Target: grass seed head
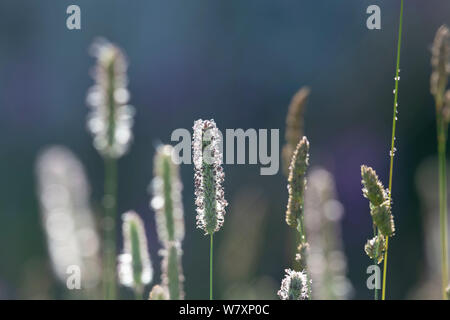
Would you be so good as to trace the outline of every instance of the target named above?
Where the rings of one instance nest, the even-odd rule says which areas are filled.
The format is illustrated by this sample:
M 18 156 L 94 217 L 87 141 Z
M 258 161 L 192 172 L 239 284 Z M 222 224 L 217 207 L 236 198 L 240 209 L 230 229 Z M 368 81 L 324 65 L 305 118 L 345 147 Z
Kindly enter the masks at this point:
M 306 272 L 299 272 L 289 269 L 285 269 L 286 274 L 285 277 L 282 281 L 280 290 L 277 293 L 281 300 L 305 300 L 309 299 L 309 289 L 308 282 L 312 282 L 308 278 Z
M 144 286 L 152 281 L 153 275 L 153 271 L 148 251 L 144 225 L 142 219 L 134 211 L 128 211 L 122 215 L 123 225 L 122 224 L 124 248 L 123 252 L 119 257 L 118 273 L 120 283 L 125 286 L 132 287 L 138 291 L 142 291 Z
M 182 251 L 179 242 L 170 242 L 168 247 L 159 251 L 163 258 L 162 261 L 162 285 L 168 289 L 170 300 L 180 300 L 184 299 L 184 295 L 183 286 L 184 278 L 181 263 L 181 259 Z
M 100 241 L 96 226 L 93 212 L 89 203 L 90 187 L 83 166 L 73 153 L 65 147 L 59 146 L 52 146 L 44 150 L 37 159 L 36 168 L 38 198 L 40 203 L 42 224 L 45 230 L 49 254 L 53 271 L 62 283 L 66 283 L 68 267 L 75 265 L 79 267 L 82 275 L 81 283 L 83 287 L 89 289 L 95 287 L 99 282 L 101 273 L 100 260 Z
M 393 216 L 391 212 L 391 208 L 389 199 L 378 206 L 371 206 L 371 210 L 370 212 L 374 223 L 379 230 L 385 237 L 389 237 L 394 235 L 395 231 Z
M 369 240 L 367 242 L 364 248 L 364 249 L 366 253 L 370 258 L 374 260 L 376 259 L 378 264 L 383 260 L 383 254 L 385 247 L 385 240 L 384 235 L 380 234 Z
M 290 175 L 289 174 L 289 166 L 291 162 L 292 156 L 298 142 L 304 134 L 304 113 L 306 106 L 309 94 L 310 94 L 310 89 L 306 87 L 303 87 L 294 95 L 292 99 L 288 109 L 288 113 L 286 119 L 286 130 L 285 135 L 286 143 L 283 148 L 282 152 L 283 162 L 283 170 L 286 176 Z
M 197 227 L 203 229 L 206 234 L 212 234 L 220 229 L 224 221 L 225 209 L 228 204 L 224 197 L 224 191 L 222 186 L 224 179 L 224 175 L 222 167 L 222 154 L 220 148 L 220 136 L 214 120 L 200 120 L 195 121 L 193 128 L 194 132 L 192 145 L 193 149 L 193 159 L 195 171 L 194 178 L 197 212 Z
M 447 26 L 443 25 L 438 30 L 435 37 L 432 48 L 432 54 L 431 63 L 432 67 L 431 82 L 431 92 L 434 96 L 436 101 L 436 107 L 440 112 L 444 101 L 444 95 L 446 88 L 450 71 L 450 31 Z
M 384 188 L 375 171 L 371 168 L 362 164 L 361 168 L 361 172 L 363 188 L 363 195 L 369 200 L 372 205 L 376 206 L 381 205 L 385 201 L 387 197 L 387 193 Z
M 173 160 L 173 147 L 168 144 L 158 147 L 154 160 L 154 178 L 150 186 L 153 197 L 151 201 L 151 207 L 155 210 L 156 226 L 158 236 L 161 243 L 167 248 L 169 242 L 174 241 L 182 241 L 185 233 L 182 200 L 182 184 L 179 175 L 179 168 Z
M 304 207 L 304 195 L 306 187 L 306 171 L 309 164 L 309 143 L 305 135 L 298 143 L 291 160 L 291 163 L 289 168 L 288 189 L 289 196 L 286 214 L 286 221 L 289 226 L 296 228 L 298 227 L 298 220 L 302 219 Z
M 160 285 L 154 285 L 152 289 L 149 294 L 149 300 L 169 300 L 169 296 L 168 292 L 166 288 Z
M 127 69 L 127 63 L 123 52 L 115 45 L 103 39 L 96 41 L 92 47 L 92 54 L 96 57 L 97 61 L 93 76 L 96 83 L 90 89 L 87 96 L 87 103 L 91 108 L 91 112 L 88 117 L 88 128 L 94 138 L 94 146 L 103 156 L 117 158 L 121 156 L 127 151 L 132 138 L 132 133 L 131 128 L 133 124 L 134 108 L 128 104 L 129 94 L 127 87 L 128 82 L 126 73 Z

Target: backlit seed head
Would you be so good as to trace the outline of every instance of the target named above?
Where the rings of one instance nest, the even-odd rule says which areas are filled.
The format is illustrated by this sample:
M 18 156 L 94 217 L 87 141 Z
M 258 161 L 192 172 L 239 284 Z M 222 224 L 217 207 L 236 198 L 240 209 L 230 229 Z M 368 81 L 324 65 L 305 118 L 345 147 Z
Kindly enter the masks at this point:
M 61 146 L 53 146 L 45 149 L 39 156 L 36 165 L 37 188 L 42 222 L 43 227 L 46 233 L 48 250 L 52 268 L 58 279 L 65 284 L 67 280 L 67 271 L 69 266 L 79 266 L 82 275 L 81 282 L 82 287 L 88 289 L 95 287 L 98 283 L 101 275 L 100 256 L 100 241 L 96 226 L 93 212 L 89 203 L 90 187 L 83 166 L 74 154 L 66 148 Z
M 448 76 L 450 72 L 450 31 L 447 26 L 443 25 L 438 30 L 435 37 L 432 48 L 432 56 L 431 63 L 432 67 L 431 84 L 431 92 L 434 96 L 436 101 L 436 106 L 438 109 L 442 107 L 444 94 L 447 84 L 448 80 Z
M 128 211 L 122 215 L 123 224 L 122 226 L 124 247 L 123 252 L 119 257 L 118 273 L 120 283 L 125 286 L 132 287 L 140 291 L 142 290 L 143 286 L 151 282 L 153 277 L 153 271 L 148 251 L 144 225 L 142 219 L 134 211 Z
M 288 192 L 289 196 L 286 214 L 286 221 L 289 226 L 297 228 L 298 224 L 298 220 L 302 218 L 304 207 L 304 195 L 306 187 L 306 171 L 309 164 L 309 143 L 305 135 L 298 143 L 291 160 L 291 163 L 289 168 L 288 187 Z
M 292 156 L 298 142 L 304 134 L 304 116 L 303 116 L 306 106 L 309 94 L 310 94 L 310 89 L 306 87 L 303 87 L 294 95 L 292 99 L 288 109 L 288 113 L 286 119 L 286 128 L 285 135 L 286 143 L 283 148 L 282 154 L 283 160 L 283 170 L 286 176 L 290 175 L 289 174 L 289 166 L 291 162 Z
M 166 288 L 160 285 L 154 285 L 152 289 L 149 294 L 149 300 L 169 300 L 169 296 L 168 292 Z
M 161 243 L 166 247 L 170 241 L 182 241 L 184 237 L 184 220 L 182 202 L 182 184 L 179 175 L 179 168 L 173 160 L 174 154 L 172 145 L 163 145 L 158 147 L 154 160 L 154 178 L 150 186 L 153 197 L 151 201 L 151 206 L 155 211 L 156 224 L 158 236 Z
M 379 230 L 385 237 L 389 237 L 394 235 L 395 231 L 393 216 L 391 212 L 390 202 L 388 200 L 377 206 L 371 206 L 371 211 L 370 211 L 374 223 Z
M 311 282 L 308 278 L 306 272 L 297 272 L 290 269 L 285 269 L 286 274 L 285 277 L 282 281 L 280 290 L 277 293 L 281 300 L 305 300 L 309 299 L 309 290 L 308 288 Z
M 362 165 L 361 168 L 361 172 L 363 188 L 363 195 L 369 200 L 372 205 L 377 206 L 383 203 L 387 198 L 387 193 L 384 188 L 376 173 L 372 168 Z
M 383 260 L 383 254 L 385 247 L 385 239 L 383 235 L 381 234 L 382 235 L 378 235 L 371 239 L 366 242 L 364 249 L 366 253 L 370 258 L 374 260 L 376 259 L 378 264 Z
M 183 286 L 184 278 L 181 263 L 182 250 L 179 242 L 170 242 L 167 248 L 165 248 L 160 251 L 160 255 L 163 257 L 161 266 L 162 274 L 162 285 L 167 288 L 169 294 L 170 300 L 180 300 L 184 299 L 184 295 Z
M 127 69 L 127 63 L 123 52 L 115 45 L 103 39 L 96 41 L 92 47 L 92 53 L 97 61 L 93 76 L 96 83 L 90 89 L 87 96 L 87 103 L 91 108 L 91 112 L 88 117 L 87 126 L 94 138 L 94 145 L 99 152 L 104 156 L 115 158 L 122 156 L 127 151 L 132 138 L 131 128 L 133 124 L 134 108 L 128 104 L 129 94 L 127 87 L 128 82 L 126 73 Z
M 222 167 L 222 154 L 220 150 L 220 136 L 214 120 L 200 120 L 195 121 L 193 128 L 194 129 L 193 142 L 193 159 L 195 171 L 194 178 L 197 212 L 197 227 L 203 229 L 206 234 L 212 234 L 220 229 L 224 222 L 225 208 L 228 204 L 224 197 L 224 191 L 222 185 L 224 179 L 224 175 Z

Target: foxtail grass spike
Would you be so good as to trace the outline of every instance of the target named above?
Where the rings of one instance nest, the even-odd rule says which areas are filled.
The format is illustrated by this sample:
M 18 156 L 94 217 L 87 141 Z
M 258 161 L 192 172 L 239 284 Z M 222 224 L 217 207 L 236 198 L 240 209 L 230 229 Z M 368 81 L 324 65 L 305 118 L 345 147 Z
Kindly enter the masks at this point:
M 149 294 L 149 300 L 169 300 L 169 295 L 167 291 L 167 289 L 160 285 L 154 285 L 152 289 Z
M 57 277 L 62 283 L 66 284 L 68 268 L 72 266 L 78 266 L 82 275 L 81 280 L 81 288 L 92 289 L 99 283 L 101 273 L 100 266 L 100 241 L 95 224 L 94 216 L 89 204 L 90 188 L 82 165 L 72 152 L 62 146 L 53 146 L 44 150 L 38 158 L 36 165 L 36 172 L 38 183 L 38 194 L 41 210 L 42 223 L 46 232 L 48 248 L 53 270 Z
M 182 252 L 179 243 L 175 242 L 170 242 L 166 248 L 161 250 L 161 255 L 163 256 L 162 265 L 162 285 L 167 289 L 169 294 L 170 300 L 180 300 L 184 299 L 184 295 L 183 286 L 184 278 L 181 263 L 181 258 Z
M 304 201 L 304 195 L 306 187 L 306 171 L 309 164 L 309 143 L 306 137 L 303 137 L 298 143 L 292 157 L 289 169 L 288 186 L 288 190 L 289 196 L 286 214 L 286 223 L 292 227 L 297 228 L 303 219 Z M 300 236 L 304 237 L 304 233 Z
M 286 274 L 285 277 L 282 281 L 281 287 L 277 294 L 281 300 L 306 300 L 310 299 L 309 286 L 308 282 L 310 282 L 306 273 L 302 271 L 303 272 L 299 272 L 289 269 L 285 269 Z
M 136 293 L 137 297 L 141 297 L 145 285 L 149 284 L 152 280 L 153 276 L 153 271 L 148 251 L 144 225 L 142 219 L 134 211 L 128 211 L 122 215 L 123 224 L 122 226 L 124 247 L 123 252 L 119 257 L 118 273 L 120 283 L 125 286 L 132 287 Z
M 91 51 L 97 60 L 93 76 L 96 84 L 89 91 L 87 97 L 87 103 L 91 108 L 91 112 L 88 119 L 88 128 L 94 137 L 94 145 L 101 154 L 106 157 L 117 158 L 123 155 L 128 149 L 132 136 L 131 128 L 133 124 L 134 108 L 128 104 L 129 94 L 127 87 L 128 81 L 126 73 L 127 69 L 127 62 L 123 53 L 117 46 L 103 39 L 95 41 Z
M 181 190 L 182 192 L 182 184 L 179 177 L 179 167 L 174 162 L 172 158 L 174 155 L 172 146 L 168 145 L 158 147 L 154 160 L 154 179 L 152 180 L 151 187 L 153 195 L 151 202 L 151 207 L 155 210 L 156 226 L 158 237 L 162 245 L 167 248 L 170 242 L 176 241 L 179 242 L 183 241 L 185 231 L 184 226 L 184 222 Z
M 438 30 L 436 34 L 432 49 L 432 56 L 431 63 L 432 67 L 431 82 L 431 92 L 435 99 L 438 157 L 439 195 L 440 219 L 439 217 L 441 244 L 441 262 L 442 284 L 442 298 L 447 300 L 446 287 L 448 284 L 448 253 L 447 216 L 447 192 L 446 159 L 446 151 L 447 135 L 450 110 L 450 98 L 447 90 L 448 78 L 450 71 L 450 30 L 445 26 L 441 26 Z
M 311 90 L 307 87 L 303 87 L 294 95 L 291 101 L 288 109 L 288 113 L 286 119 L 286 125 L 285 138 L 286 142 L 284 146 L 282 151 L 283 163 L 283 171 L 287 177 L 289 174 L 289 168 L 291 161 L 293 153 L 296 147 L 298 142 L 304 134 L 304 114 L 308 98 Z
M 224 198 L 224 191 L 222 185 L 224 179 L 224 175 L 222 167 L 222 155 L 219 149 L 220 143 L 220 136 L 214 120 L 200 120 L 195 121 L 193 128 L 194 129 L 193 142 L 193 158 L 195 170 L 195 176 L 194 176 L 197 213 L 197 227 L 203 229 L 205 233 L 211 235 L 219 230 L 223 224 L 224 220 L 225 208 L 228 204 Z

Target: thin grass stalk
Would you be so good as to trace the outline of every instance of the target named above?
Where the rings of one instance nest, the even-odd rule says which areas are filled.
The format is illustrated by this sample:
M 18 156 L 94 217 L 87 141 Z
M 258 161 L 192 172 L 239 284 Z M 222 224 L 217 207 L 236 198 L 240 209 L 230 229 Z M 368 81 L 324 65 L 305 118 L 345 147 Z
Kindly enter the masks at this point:
M 213 300 L 213 234 L 211 234 L 210 239 L 210 300 Z
M 104 229 L 104 259 L 105 263 L 103 284 L 104 296 L 106 300 L 112 300 L 116 298 L 117 291 L 116 274 L 116 227 L 116 216 L 117 208 L 116 204 L 117 192 L 117 162 L 115 158 L 109 157 L 105 157 L 104 161 L 105 165 L 105 183 L 104 187 L 105 193 L 103 203 L 105 212 Z
M 446 173 L 446 134 L 448 126 L 441 113 L 437 111 L 437 130 L 438 152 L 438 164 L 439 186 L 439 195 L 440 219 L 439 217 L 440 225 L 440 233 L 442 262 L 442 296 L 445 301 L 447 298 L 446 288 L 448 284 L 448 271 L 447 242 L 448 238 L 447 233 L 447 195 L 446 180 L 447 182 Z
M 400 14 L 399 18 L 398 41 L 397 49 L 396 72 L 395 80 L 394 99 L 392 130 L 391 142 L 390 157 L 389 183 L 388 187 L 389 193 L 388 192 L 389 203 L 391 201 L 393 170 L 395 150 L 395 136 L 397 116 L 398 98 L 398 90 L 400 66 L 401 43 L 402 37 L 403 11 L 404 3 L 403 5 L 403 0 L 401 0 Z M 389 237 L 386 237 L 384 259 L 383 273 L 382 296 L 382 300 L 385 300 L 386 294 L 387 263 L 388 255 L 388 249 Z

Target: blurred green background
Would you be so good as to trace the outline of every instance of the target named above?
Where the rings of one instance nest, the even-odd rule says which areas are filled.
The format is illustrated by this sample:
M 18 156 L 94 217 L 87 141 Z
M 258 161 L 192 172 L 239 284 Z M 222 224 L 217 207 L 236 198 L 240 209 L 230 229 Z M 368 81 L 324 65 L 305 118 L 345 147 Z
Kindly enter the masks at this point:
M 119 45 L 128 55 L 131 102 L 137 110 L 133 131 L 135 137 L 129 153 L 119 161 L 119 212 L 135 209 L 145 221 L 155 273 L 155 283 L 159 281 L 159 245 L 156 237 L 153 212 L 148 205 L 147 186 L 151 180 L 155 144 L 170 142 L 170 133 L 177 128 L 191 128 L 194 120 L 214 118 L 219 128 L 280 128 L 280 146 L 284 138 L 285 117 L 290 99 L 299 87 L 307 84 L 312 90 L 305 117 L 305 130 L 311 144 L 311 165 L 322 165 L 335 175 L 338 196 L 345 209 L 342 232 L 348 263 L 348 276 L 354 287 L 353 299 L 369 299 L 373 295 L 366 287 L 366 268 L 371 262 L 363 252 L 364 242 L 373 234 L 367 200 L 361 196 L 360 164 L 372 165 L 387 185 L 397 32 L 400 1 L 359 0 L 347 1 L 281 0 L 217 1 L 195 0 L 76 1 L 82 12 L 82 30 L 69 31 L 66 27 L 66 9 L 73 1 L 52 1 L 2 0 L 0 7 L 0 299 L 68 298 L 51 272 L 35 189 L 34 165 L 38 152 L 47 145 L 64 144 L 82 160 L 92 187 L 92 205 L 99 208 L 103 190 L 103 164 L 86 129 L 86 92 L 93 82 L 89 74 L 95 62 L 87 51 L 95 37 L 102 36 Z M 403 299 L 413 297 L 429 269 L 426 240 L 433 235 L 426 231 L 427 207 L 419 190 L 431 191 L 437 182 L 432 163 L 436 148 L 433 100 L 429 92 L 430 48 L 436 30 L 442 23 L 450 24 L 450 2 L 442 0 L 407 0 L 405 4 L 398 124 L 393 191 L 396 236 L 390 243 L 387 298 Z M 230 204 L 223 229 L 216 236 L 216 298 L 239 297 L 249 287 L 255 291 L 255 298 L 275 298 L 284 269 L 292 265 L 294 231 L 283 222 L 287 199 L 286 181 L 281 171 L 275 176 L 259 176 L 259 165 L 225 165 L 225 193 Z M 184 188 L 183 198 L 187 233 L 183 246 L 186 299 L 206 299 L 208 294 L 208 258 L 209 242 L 195 226 L 192 165 L 182 165 L 181 172 Z M 239 251 L 243 246 L 226 249 L 228 241 L 246 241 L 245 230 L 230 230 L 240 219 L 256 231 L 258 244 L 251 252 Z M 366 8 L 373 3 L 381 7 L 382 30 L 366 29 Z M 248 268 L 234 277 L 233 273 L 247 256 L 251 260 Z M 424 171 L 427 179 L 416 178 L 424 160 L 431 164 Z M 261 220 L 253 221 L 254 213 L 261 213 Z

